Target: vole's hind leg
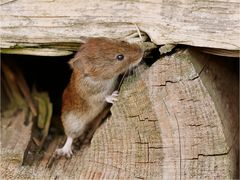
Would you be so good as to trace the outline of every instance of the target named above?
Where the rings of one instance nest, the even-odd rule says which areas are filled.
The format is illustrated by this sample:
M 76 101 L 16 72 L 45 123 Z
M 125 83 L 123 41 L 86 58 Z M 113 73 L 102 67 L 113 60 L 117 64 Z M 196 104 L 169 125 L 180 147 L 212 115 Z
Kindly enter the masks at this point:
M 73 153 L 72 150 L 72 146 L 73 138 L 69 137 L 68 136 L 64 146 L 63 147 L 56 150 L 56 154 L 60 156 L 65 156 L 69 158 L 71 157 Z
M 67 139 L 64 146 L 61 148 L 56 150 L 56 154 L 60 156 L 62 156 L 71 157 L 73 153 L 72 151 L 72 147 L 73 141 L 74 139 L 80 136 L 85 132 L 86 127 L 86 123 L 83 119 L 85 118 L 82 115 L 72 111 L 73 112 L 64 113 L 62 116 L 62 120 L 64 128 L 65 134 L 67 135 Z

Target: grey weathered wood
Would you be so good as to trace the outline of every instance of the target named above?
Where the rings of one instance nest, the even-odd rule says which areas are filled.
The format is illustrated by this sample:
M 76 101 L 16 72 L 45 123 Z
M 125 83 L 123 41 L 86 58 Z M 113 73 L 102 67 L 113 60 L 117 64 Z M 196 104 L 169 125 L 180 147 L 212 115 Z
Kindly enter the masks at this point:
M 0 140 L 1 154 L 0 152 L 1 158 L 1 167 L 3 168 L 4 167 L 4 163 L 14 164 L 19 166 L 22 164 L 24 156 L 25 151 L 31 138 L 32 126 L 32 121 L 25 125 L 26 117 L 26 113 L 22 110 L 20 110 L 10 117 L 8 118 L 4 117 L 3 118 L 1 113 L 1 136 Z M 5 170 L 1 169 L 0 174 Z M 5 173 L 9 173 L 11 172 L 7 172 Z
M 110 1 L 104 0 L 99 1 L 91 0 L 87 1 L 83 0 L 74 0 L 70 1 L 66 0 L 57 1 L 35 0 L 37 1 L 27 0 L 5 0 L 1 2 L 1 48 L 29 48 L 37 47 L 36 51 L 32 51 L 33 55 L 38 50 L 44 55 L 44 48 L 54 48 L 60 51 L 65 55 L 70 48 L 76 50 L 74 43 L 80 43 L 79 36 L 103 36 L 117 38 L 126 36 L 136 32 L 135 23 L 143 31 L 147 33 L 153 42 L 159 45 L 164 44 L 185 44 L 194 46 L 218 48 L 233 50 L 239 50 L 240 44 L 240 32 L 239 9 L 240 4 L 238 0 L 232 0 L 200 1 L 190 0 L 174 1 L 176 0 L 166 1 L 143 0 L 137 1 L 120 1 L 114 0 Z M 24 53 L 31 54 L 31 50 Z M 66 46 L 63 46 L 67 43 L 71 43 Z M 45 55 L 49 55 L 47 50 Z M 55 53 L 59 56 L 59 51 Z

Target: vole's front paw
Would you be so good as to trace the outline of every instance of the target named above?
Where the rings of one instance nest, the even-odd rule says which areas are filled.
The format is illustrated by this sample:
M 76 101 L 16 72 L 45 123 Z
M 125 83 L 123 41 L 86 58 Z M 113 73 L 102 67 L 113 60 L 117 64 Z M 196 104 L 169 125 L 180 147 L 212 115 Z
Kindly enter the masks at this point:
M 56 154 L 59 156 L 64 156 L 68 158 L 70 158 L 73 154 L 71 147 L 69 148 L 63 148 L 65 147 L 58 149 L 56 150 Z
M 106 102 L 113 104 L 113 103 L 119 99 L 117 99 L 119 92 L 118 91 L 114 91 L 112 94 L 112 95 L 105 97 Z

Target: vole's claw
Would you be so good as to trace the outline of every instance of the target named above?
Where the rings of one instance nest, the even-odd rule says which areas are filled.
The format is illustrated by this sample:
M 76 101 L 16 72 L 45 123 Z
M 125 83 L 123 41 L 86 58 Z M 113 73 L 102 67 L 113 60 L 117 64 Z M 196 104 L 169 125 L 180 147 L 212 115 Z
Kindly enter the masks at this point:
M 113 103 L 116 101 L 118 101 L 117 97 L 118 97 L 119 92 L 118 91 L 114 91 L 112 94 L 112 95 L 105 97 L 106 102 L 114 104 Z
M 117 90 L 113 92 L 112 95 L 112 96 L 117 97 L 118 97 L 119 93 Z
M 56 150 L 56 154 L 59 156 L 64 156 L 68 158 L 70 158 L 73 154 L 72 149 L 70 148 L 61 148 Z

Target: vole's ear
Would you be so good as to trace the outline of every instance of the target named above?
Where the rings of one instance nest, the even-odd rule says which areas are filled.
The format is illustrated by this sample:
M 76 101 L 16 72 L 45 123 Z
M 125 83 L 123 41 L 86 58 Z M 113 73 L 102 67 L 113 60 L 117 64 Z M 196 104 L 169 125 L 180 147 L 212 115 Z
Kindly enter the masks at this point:
M 71 68 L 81 72 L 83 74 L 85 75 L 83 76 L 88 76 L 88 73 L 86 73 L 82 62 L 79 56 L 75 57 L 68 62 L 70 64 Z
M 78 51 L 75 55 L 74 58 L 73 58 L 68 62 L 71 67 L 71 68 L 78 67 L 76 68 L 81 68 L 81 61 L 80 63 L 81 59 L 80 61 L 81 57 L 81 54 L 84 48 L 84 45 L 81 45 Z
M 71 68 L 78 67 L 76 68 L 81 68 L 81 63 L 79 59 L 79 57 L 75 57 L 68 62 L 71 67 Z
M 85 44 L 89 39 L 89 37 L 83 36 L 80 37 L 80 42 Z

